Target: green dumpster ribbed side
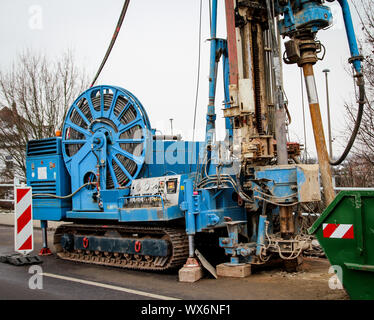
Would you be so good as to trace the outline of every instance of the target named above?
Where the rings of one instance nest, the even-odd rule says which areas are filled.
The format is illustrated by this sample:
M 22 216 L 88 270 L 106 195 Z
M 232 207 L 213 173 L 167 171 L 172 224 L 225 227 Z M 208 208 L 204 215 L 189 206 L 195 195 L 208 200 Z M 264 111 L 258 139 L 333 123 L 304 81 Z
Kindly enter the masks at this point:
M 342 191 L 338 195 L 309 230 L 309 234 L 315 234 L 327 257 L 332 266 L 338 266 L 342 272 L 342 283 L 344 287 L 351 299 L 370 300 L 374 299 L 374 191 Z

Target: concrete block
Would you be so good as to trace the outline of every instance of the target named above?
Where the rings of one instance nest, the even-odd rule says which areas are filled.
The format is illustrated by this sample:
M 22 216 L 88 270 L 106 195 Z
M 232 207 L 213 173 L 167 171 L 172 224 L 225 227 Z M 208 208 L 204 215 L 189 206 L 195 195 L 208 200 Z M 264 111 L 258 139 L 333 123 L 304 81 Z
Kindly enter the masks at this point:
M 242 278 L 251 275 L 251 266 L 250 264 L 246 264 L 234 266 L 223 263 L 224 264 L 217 265 L 216 270 L 217 268 L 217 275 L 220 277 L 229 277 Z
M 195 266 L 191 267 L 189 266 L 185 266 L 179 270 L 179 281 L 182 282 L 195 282 L 202 278 L 203 274 L 202 269 L 200 266 Z

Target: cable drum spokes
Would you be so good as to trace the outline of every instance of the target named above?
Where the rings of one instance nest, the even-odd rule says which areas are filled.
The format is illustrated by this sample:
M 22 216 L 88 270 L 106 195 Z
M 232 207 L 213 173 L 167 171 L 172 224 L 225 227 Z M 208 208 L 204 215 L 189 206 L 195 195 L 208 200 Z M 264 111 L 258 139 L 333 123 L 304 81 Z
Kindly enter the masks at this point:
M 91 147 L 97 134 L 103 134 L 106 139 L 106 188 L 110 189 L 128 185 L 139 173 L 144 163 L 150 128 L 149 118 L 138 99 L 125 89 L 109 86 L 97 86 L 90 89 L 81 94 L 68 111 L 63 128 L 62 145 L 64 160 L 69 172 L 71 173 L 72 158 L 76 157 L 82 159 L 92 152 Z

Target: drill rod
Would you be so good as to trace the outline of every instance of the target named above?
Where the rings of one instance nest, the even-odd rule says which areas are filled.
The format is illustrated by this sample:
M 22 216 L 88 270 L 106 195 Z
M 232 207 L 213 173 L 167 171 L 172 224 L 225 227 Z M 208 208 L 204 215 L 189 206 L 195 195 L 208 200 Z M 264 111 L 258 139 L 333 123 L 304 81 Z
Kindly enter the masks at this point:
M 335 195 L 332 183 L 332 177 L 331 168 L 329 162 L 329 157 L 326 144 L 323 127 L 315 81 L 313 68 L 313 64 L 309 63 L 306 63 L 302 65 L 303 69 L 306 85 L 308 96 L 311 117 L 316 148 L 317 152 L 320 169 L 322 183 L 325 200 L 326 205 L 328 205 L 335 199 Z

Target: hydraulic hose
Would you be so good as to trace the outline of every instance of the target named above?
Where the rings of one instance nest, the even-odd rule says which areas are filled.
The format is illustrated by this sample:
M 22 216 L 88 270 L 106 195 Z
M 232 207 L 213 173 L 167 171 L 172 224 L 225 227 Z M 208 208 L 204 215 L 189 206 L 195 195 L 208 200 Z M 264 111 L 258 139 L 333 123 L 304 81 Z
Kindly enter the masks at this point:
M 329 161 L 330 165 L 335 166 L 339 165 L 345 160 L 351 149 L 354 143 L 358 133 L 361 123 L 364 111 L 364 107 L 366 100 L 365 88 L 364 83 L 363 75 L 359 73 L 358 78 L 359 97 L 358 106 L 358 111 L 354 127 L 351 136 L 347 145 L 343 153 L 338 160 L 334 161 L 333 162 L 330 158 Z
M 349 62 L 353 64 L 353 66 L 356 71 L 356 75 L 359 92 L 358 111 L 357 116 L 353 130 L 349 141 L 343 153 L 339 159 L 335 161 L 330 160 L 329 158 L 329 162 L 332 166 L 336 166 L 340 164 L 345 160 L 351 149 L 357 136 L 361 123 L 364 111 L 364 107 L 366 99 L 365 89 L 364 84 L 364 78 L 362 73 L 362 69 L 361 62 L 363 58 L 359 53 L 359 51 L 355 34 L 351 15 L 349 5 L 347 0 L 338 0 L 342 10 L 343 17 L 351 55 Z
M 59 199 L 67 199 L 72 197 L 80 191 L 80 190 L 89 185 L 95 185 L 97 184 L 93 182 L 89 182 L 84 184 L 80 187 L 74 192 L 71 194 L 64 196 L 59 196 L 52 194 L 43 193 L 39 194 L 34 194 L 31 196 L 36 197 L 49 197 Z
M 100 66 L 90 86 L 91 87 L 93 87 L 103 68 L 110 54 L 122 25 L 122 23 L 125 17 L 130 0 L 126 0 L 124 3 L 119 19 L 117 24 L 112 38 L 108 48 Z

